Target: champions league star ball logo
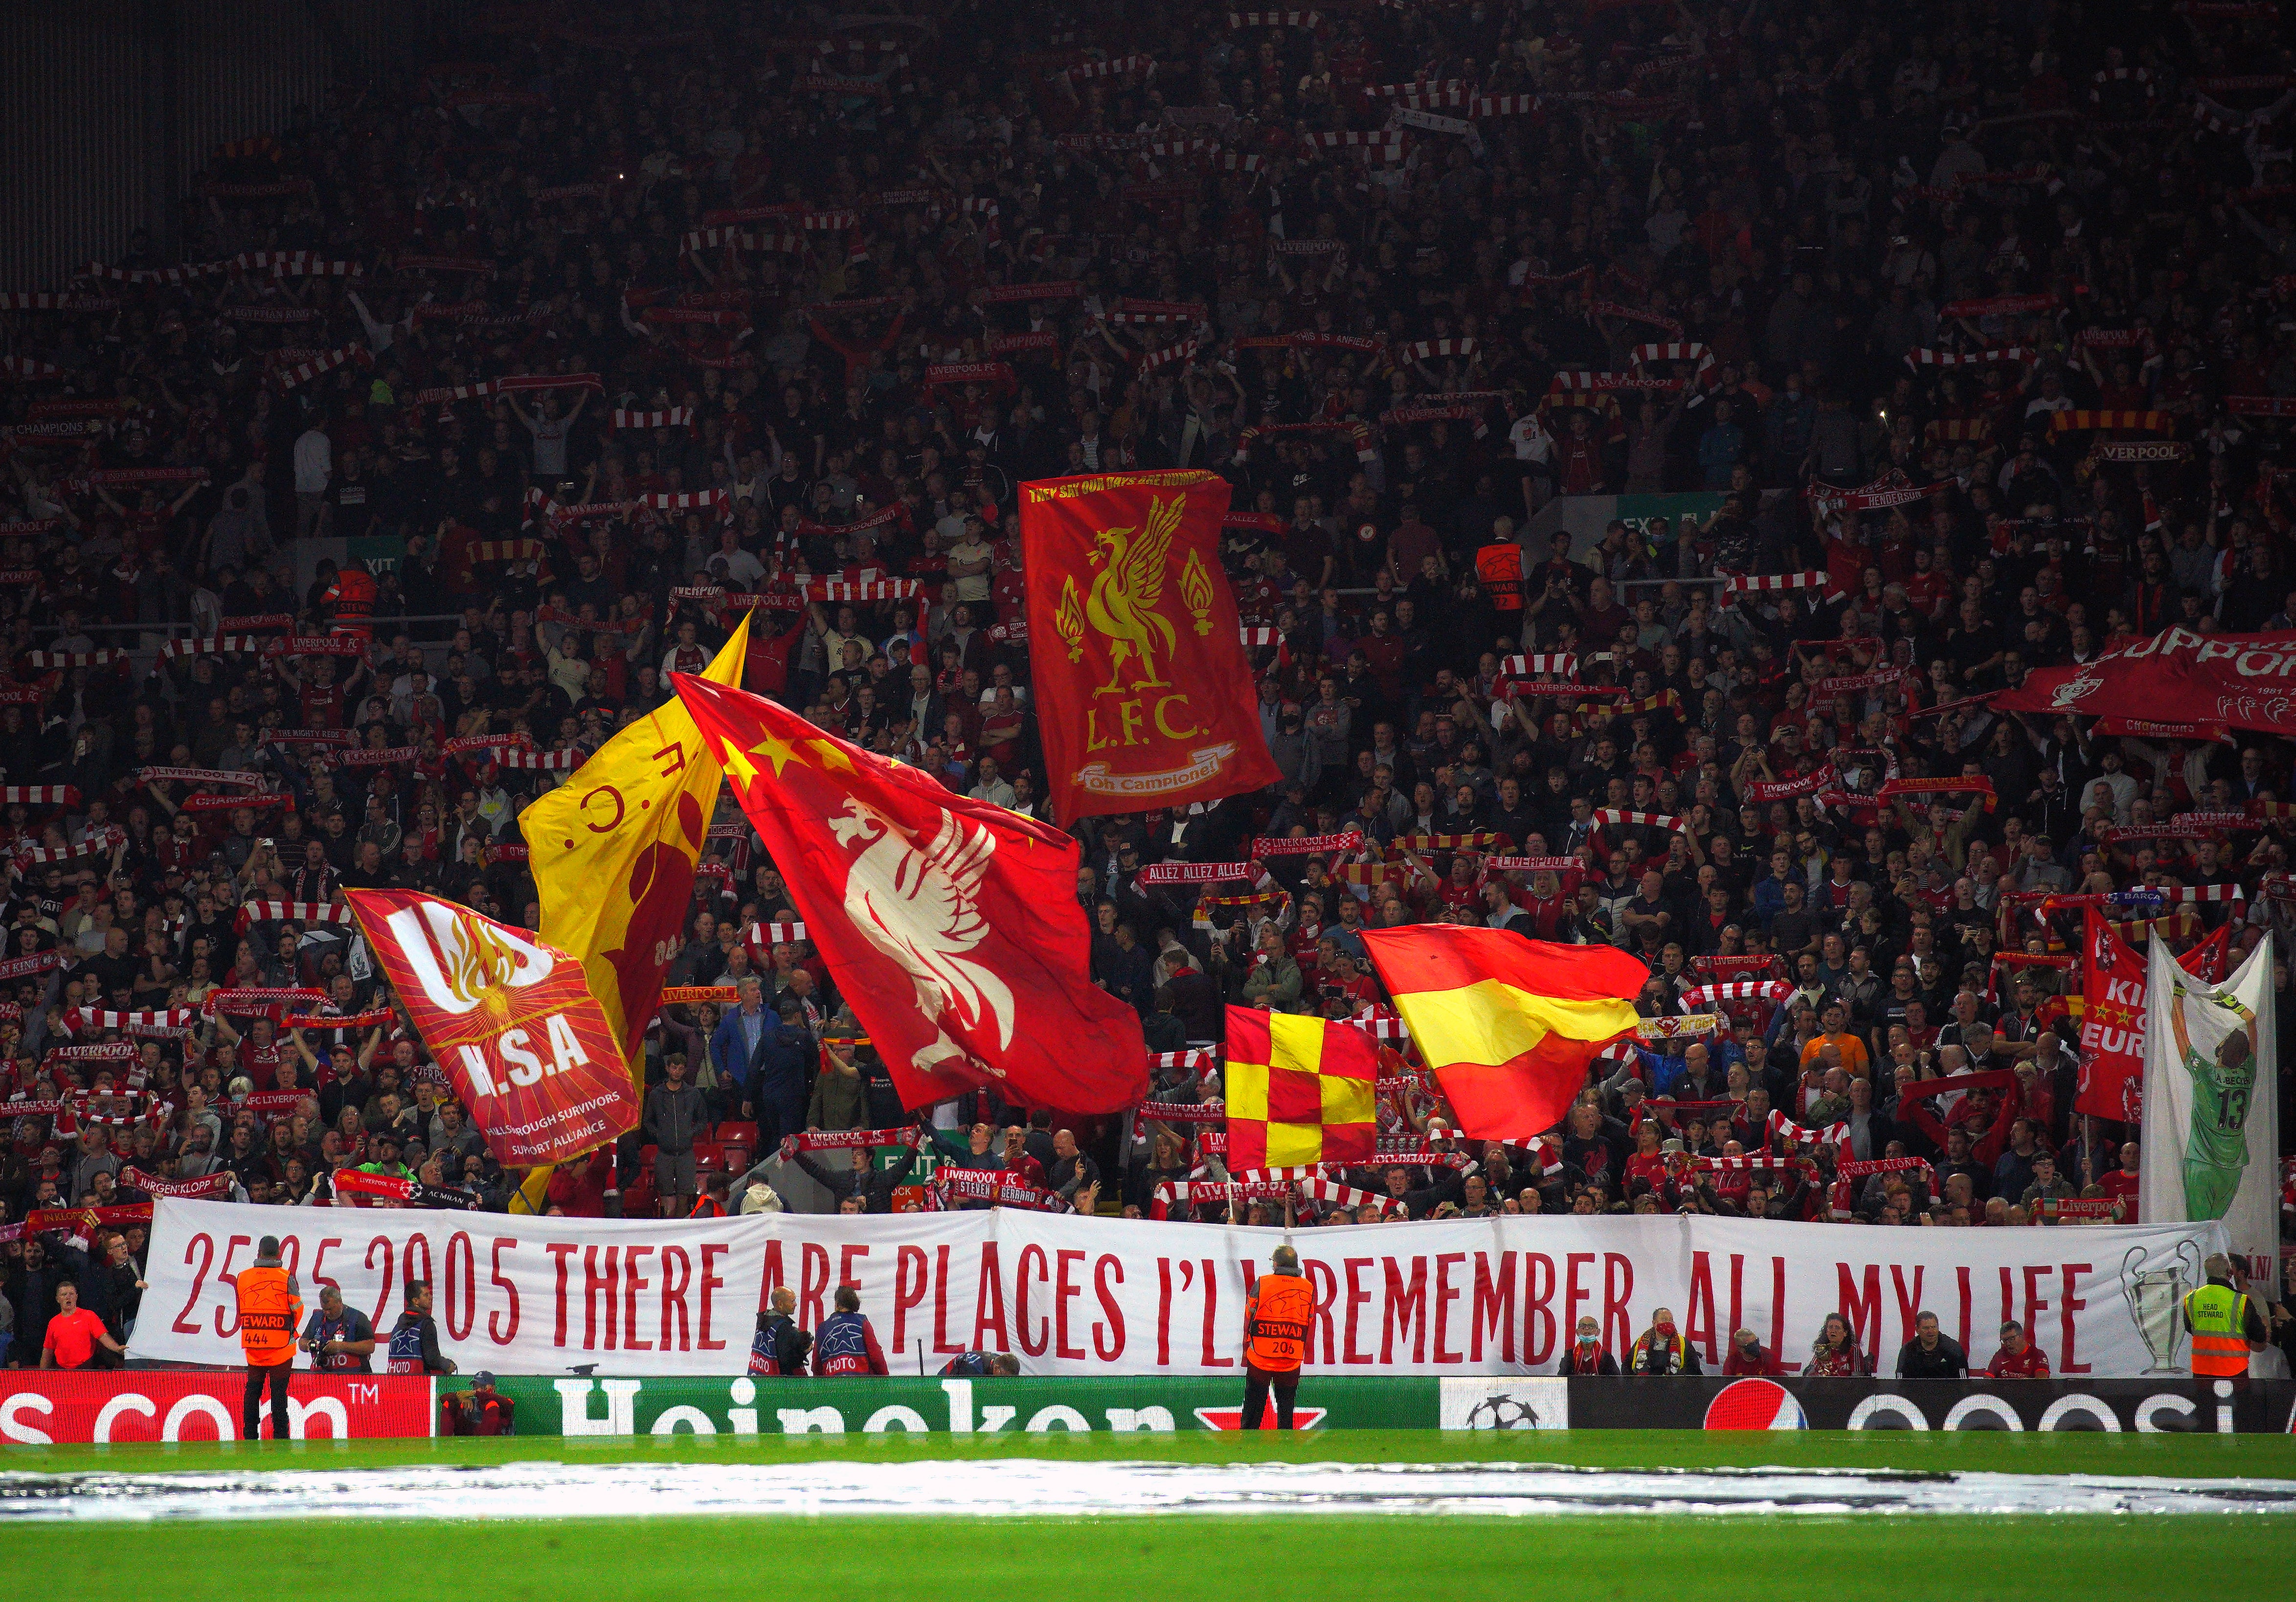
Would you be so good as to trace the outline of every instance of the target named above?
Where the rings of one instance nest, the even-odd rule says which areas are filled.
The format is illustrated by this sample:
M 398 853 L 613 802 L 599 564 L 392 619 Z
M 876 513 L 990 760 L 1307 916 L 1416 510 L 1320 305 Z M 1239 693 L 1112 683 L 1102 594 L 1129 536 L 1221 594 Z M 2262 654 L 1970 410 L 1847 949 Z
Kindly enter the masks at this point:
M 1723 1388 L 1709 1404 L 1702 1427 L 1708 1430 L 1800 1430 L 1808 1428 L 1808 1418 L 1799 1400 L 1784 1386 L 1767 1378 L 1742 1378 Z
M 1484 1397 L 1467 1414 L 1466 1427 L 1472 1430 L 1536 1430 L 1542 1426 L 1537 1407 L 1507 1393 Z

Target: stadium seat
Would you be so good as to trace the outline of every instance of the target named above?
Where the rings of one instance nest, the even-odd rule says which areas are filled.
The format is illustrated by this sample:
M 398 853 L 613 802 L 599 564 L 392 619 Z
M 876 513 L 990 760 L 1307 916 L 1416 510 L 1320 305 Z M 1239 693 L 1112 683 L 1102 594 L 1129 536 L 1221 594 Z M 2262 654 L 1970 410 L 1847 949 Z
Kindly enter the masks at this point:
M 636 1218 L 655 1216 L 658 1211 L 659 1196 L 655 1185 L 652 1166 L 650 1161 L 623 1190 L 621 1197 L 624 1217 Z

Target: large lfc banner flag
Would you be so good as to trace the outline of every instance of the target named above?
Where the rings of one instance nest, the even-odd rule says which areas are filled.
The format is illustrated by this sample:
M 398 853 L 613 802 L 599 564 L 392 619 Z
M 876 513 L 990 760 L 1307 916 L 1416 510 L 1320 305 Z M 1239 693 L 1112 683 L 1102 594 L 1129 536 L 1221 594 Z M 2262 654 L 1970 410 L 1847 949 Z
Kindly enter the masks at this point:
M 2185 972 L 2158 939 L 2152 945 L 2147 975 L 2140 1214 L 2148 1224 L 2222 1220 L 2251 1278 L 2269 1288 L 2277 1270 L 2279 1199 L 2276 1043 L 2272 941 L 2268 935 L 2229 981 L 2215 985 Z
M 952 793 L 922 770 L 865 752 L 760 696 L 679 673 L 673 680 L 776 865 L 837 986 L 886 1064 L 906 1106 L 920 1107 L 982 1087 L 1017 1103 L 1078 1113 L 1119 1112 L 1147 1092 L 1146 1050 L 1138 1014 L 1091 982 L 1088 932 L 1074 891 L 1081 851 L 1075 839 L 1036 819 Z
M 1176 806 L 1259 789 L 1280 778 L 1261 732 L 1250 663 L 1240 640 L 1238 612 L 1218 563 L 1218 541 L 1231 487 L 1215 472 L 1186 470 L 1093 475 L 1022 483 L 1020 509 L 1035 696 L 1048 770 L 1046 790 L 1058 819 Z
M 2296 736 L 2296 634 L 2207 635 L 2173 627 L 2155 637 L 2115 647 L 2081 665 L 2035 670 L 2013 690 L 1994 695 L 1989 704 L 1998 710 L 2082 716 L 2126 717 L 2138 712 L 2147 719 L 2208 727 L 2259 729 Z
M 674 698 L 619 732 L 558 787 L 536 799 L 519 817 L 541 905 L 540 936 L 578 959 L 618 1041 L 617 1055 L 637 1084 L 645 1026 L 654 1014 L 666 965 L 682 942 L 695 873 L 721 781 L 718 763 L 683 705 Z M 718 683 L 739 684 L 750 638 L 747 615 L 702 676 Z
M 610 1141 L 636 1125 L 640 1105 L 607 1017 L 588 990 L 581 966 L 568 954 L 454 902 L 414 891 L 351 890 L 345 892 L 366 941 L 422 1039 L 446 1074 L 488 1146 L 505 1166 L 528 1166 L 562 1161 Z

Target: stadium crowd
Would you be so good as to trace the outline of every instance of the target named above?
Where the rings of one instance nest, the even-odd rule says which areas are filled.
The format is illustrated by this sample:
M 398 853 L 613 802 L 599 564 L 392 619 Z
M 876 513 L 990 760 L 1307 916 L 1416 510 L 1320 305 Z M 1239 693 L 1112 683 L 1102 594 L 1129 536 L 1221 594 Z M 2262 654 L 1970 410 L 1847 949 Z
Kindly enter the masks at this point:
M 803 1151 L 808 1134 L 910 1124 L 791 907 L 727 801 L 668 982 L 726 995 L 667 1007 L 650 1039 L 643 1130 L 548 1184 L 567 1212 L 780 1205 L 778 1145 L 846 1208 L 912 1205 L 926 1169 L 994 1171 L 1043 1205 L 1323 1223 L 1505 1212 L 1691 1212 L 1938 1228 L 2136 1217 L 2135 1126 L 2079 1112 L 2079 915 L 2041 909 L 2034 891 L 2120 891 L 2177 948 L 2290 932 L 2287 821 L 2185 838 L 2154 825 L 2289 795 L 2289 743 L 2244 733 L 2202 742 L 1991 711 L 1976 696 L 2170 626 L 2239 633 L 2296 628 L 2285 416 L 2296 414 L 2296 185 L 2281 119 L 2296 88 L 2276 12 L 2233 0 L 2068 11 L 2036 2 L 1337 4 L 1277 13 L 969 2 L 864 16 L 684 0 L 598 12 L 504 4 L 388 91 L 344 92 L 214 156 L 195 202 L 71 284 L 0 300 L 0 755 L 10 859 L 0 1052 L 17 1111 L 0 1163 L 6 1318 L 37 1331 L 68 1294 L 125 1335 L 144 1231 L 135 1220 L 22 1228 L 27 1213 L 184 1194 L 324 1204 L 349 1169 L 507 1206 L 512 1190 L 352 937 L 342 887 L 415 885 L 531 926 L 521 807 L 709 655 L 755 604 L 751 686 L 965 793 L 1044 814 L 1014 512 L 1021 480 L 1134 467 L 1208 466 L 1235 486 L 1224 549 L 1283 785 L 1197 813 L 1086 818 L 1078 891 L 1099 983 L 1138 1007 L 1159 1067 L 1149 1114 L 1078 1121 L 977 1096 L 931 1110 L 896 1167 Z M 1391 1030 L 1382 1133 L 1420 1160 L 1349 1171 L 1332 1199 L 1226 1183 L 1215 1118 L 1223 1004 L 1390 1020 L 1357 931 L 1439 917 L 1619 946 L 1647 960 L 1646 1038 L 1608 1054 L 1551 1140 L 1467 1143 Z M 1144 883 L 1158 862 L 1235 860 L 1260 835 L 1360 838 L 1264 861 L 1272 889 Z M 1529 532 L 1554 498 L 1680 495 L 1580 539 Z M 1746 590 L 1729 579 L 1823 571 L 1823 587 Z M 215 1013 L 217 993 L 324 990 Z M 1934 1098 L 1921 1081 L 1972 1072 L 1992 1082 Z

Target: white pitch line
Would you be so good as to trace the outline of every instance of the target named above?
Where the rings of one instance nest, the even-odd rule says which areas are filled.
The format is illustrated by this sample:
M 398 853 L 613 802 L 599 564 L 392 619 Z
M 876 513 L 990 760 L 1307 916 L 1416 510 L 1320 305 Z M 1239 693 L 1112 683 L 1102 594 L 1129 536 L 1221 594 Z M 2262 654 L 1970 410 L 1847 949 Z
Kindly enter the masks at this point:
M 794 1476 L 787 1465 L 586 1465 L 530 1461 L 453 1472 L 424 1466 L 135 1475 L 119 1473 L 0 1474 L 0 1521 L 222 1521 L 271 1518 L 594 1518 L 712 1515 L 783 1516 L 890 1515 L 963 1516 L 1361 1513 L 1521 1516 L 1601 1514 L 1747 1515 L 1875 1513 L 1923 1515 L 2296 1513 L 2296 1480 L 2197 1480 L 1986 1473 L 1925 1474 L 1787 1468 L 1725 1471 L 1608 1471 L 1534 1465 L 1180 1465 L 1148 1462 L 1069 1463 L 1035 1458 L 969 1461 L 958 1475 L 946 1464 L 808 1463 Z

